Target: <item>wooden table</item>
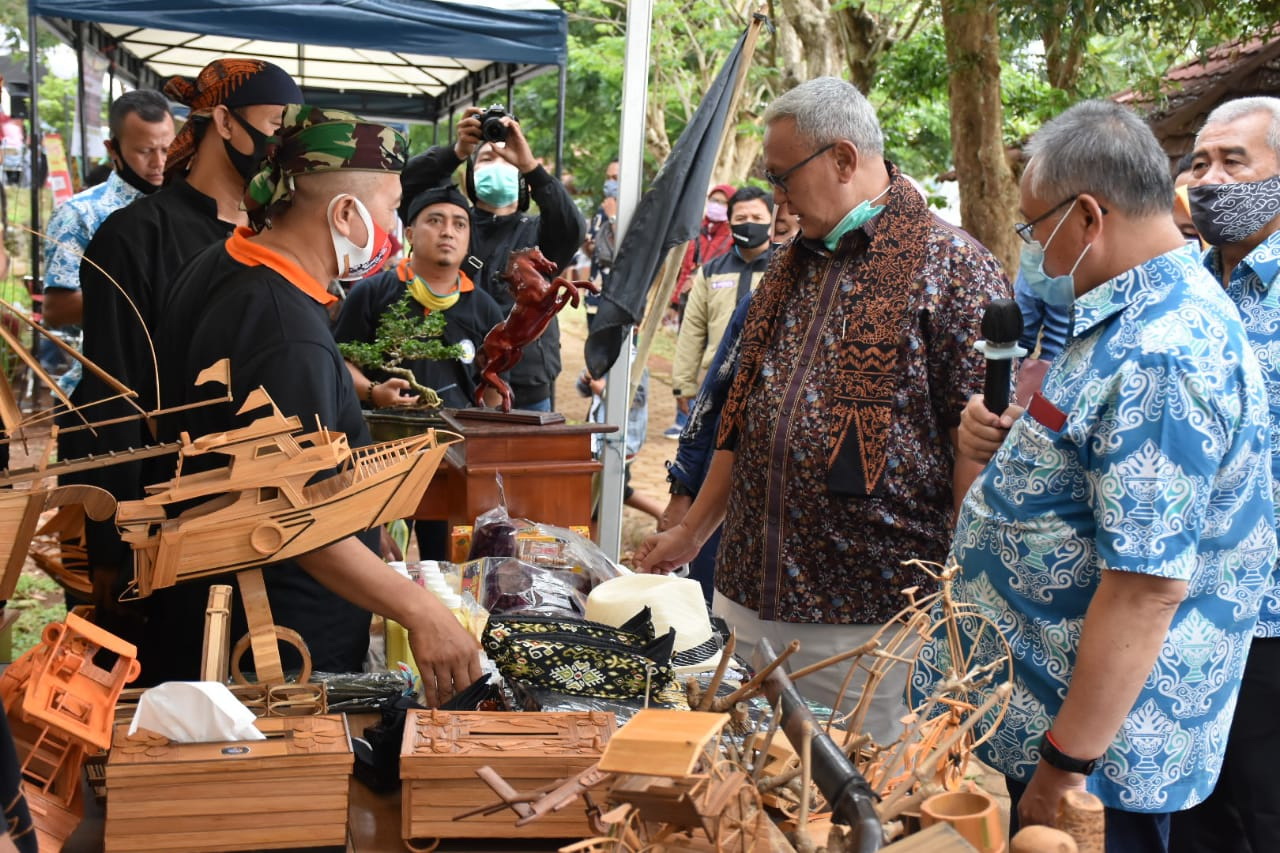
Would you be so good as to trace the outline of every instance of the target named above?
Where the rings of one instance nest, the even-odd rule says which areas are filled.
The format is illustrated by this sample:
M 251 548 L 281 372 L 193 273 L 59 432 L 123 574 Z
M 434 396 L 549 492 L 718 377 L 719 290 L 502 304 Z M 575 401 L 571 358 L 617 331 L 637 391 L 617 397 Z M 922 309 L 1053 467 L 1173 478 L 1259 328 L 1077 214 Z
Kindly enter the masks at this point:
M 602 468 L 591 452 L 591 435 L 616 431 L 617 426 L 598 424 L 560 424 L 534 425 L 466 419 L 465 410 L 443 415 L 447 428 L 463 435 L 466 441 L 450 446 L 440 468 L 425 492 L 414 519 L 443 520 L 451 526 L 472 524 L 477 516 L 499 504 L 499 494 L 495 475 L 501 475 L 510 516 L 562 526 L 592 524 L 592 476 Z

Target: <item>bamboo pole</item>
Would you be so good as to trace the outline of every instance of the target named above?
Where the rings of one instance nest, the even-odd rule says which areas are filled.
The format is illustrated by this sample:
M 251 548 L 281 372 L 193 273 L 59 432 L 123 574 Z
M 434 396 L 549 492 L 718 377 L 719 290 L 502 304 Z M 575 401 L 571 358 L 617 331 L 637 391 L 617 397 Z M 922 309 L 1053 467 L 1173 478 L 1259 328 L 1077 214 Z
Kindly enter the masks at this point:
M 684 254 L 677 248 L 670 252 L 650 290 L 651 297 L 641 324 L 636 356 L 633 362 L 627 401 L 633 400 L 644 371 L 656 332 L 673 291 Z M 732 98 L 719 144 L 716 150 L 717 162 L 726 142 L 735 131 L 738 105 L 753 58 L 760 31 L 767 20 L 768 5 L 762 5 L 748 26 L 737 74 L 734 80 Z

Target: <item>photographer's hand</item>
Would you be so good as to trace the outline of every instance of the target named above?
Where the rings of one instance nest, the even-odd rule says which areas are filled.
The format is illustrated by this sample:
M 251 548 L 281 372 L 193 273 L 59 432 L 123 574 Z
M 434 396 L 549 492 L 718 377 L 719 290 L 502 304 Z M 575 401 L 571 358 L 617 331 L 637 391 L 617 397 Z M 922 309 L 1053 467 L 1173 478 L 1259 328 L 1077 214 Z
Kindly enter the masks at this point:
M 527 174 L 537 168 L 539 164 L 533 155 L 517 121 L 508 115 L 501 120 L 508 129 L 508 134 L 504 147 L 495 146 L 495 149 L 503 159 L 515 166 L 521 174 Z
M 483 110 L 478 107 L 473 106 L 465 108 L 463 116 L 458 122 L 456 130 L 457 140 L 454 147 L 455 155 L 462 161 L 466 161 L 483 140 L 481 123 L 477 117 Z

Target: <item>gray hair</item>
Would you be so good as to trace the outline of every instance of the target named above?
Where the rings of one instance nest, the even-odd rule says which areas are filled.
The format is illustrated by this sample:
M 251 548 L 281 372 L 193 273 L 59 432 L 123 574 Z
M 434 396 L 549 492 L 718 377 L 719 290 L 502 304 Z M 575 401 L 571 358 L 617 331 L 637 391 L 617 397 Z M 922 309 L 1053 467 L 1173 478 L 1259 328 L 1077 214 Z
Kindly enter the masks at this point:
M 794 121 L 797 135 L 818 147 L 841 140 L 849 140 L 862 153 L 882 155 L 884 147 L 882 132 L 873 108 L 862 93 L 850 83 L 833 77 L 819 77 L 799 85 L 784 93 L 770 104 L 763 115 L 766 125 L 790 116 Z
M 1099 196 L 1119 211 L 1134 216 L 1147 216 L 1170 211 L 1173 191 L 1167 158 L 1148 125 L 1127 108 L 1108 100 L 1092 100 L 1076 104 L 1043 126 L 1032 138 L 1028 145 L 1030 190 L 1040 199 L 1052 204 L 1085 193 Z
M 1261 112 L 1270 113 L 1270 124 L 1267 136 L 1267 142 L 1280 159 L 1280 98 L 1264 96 L 1253 96 L 1228 101 L 1215 108 L 1208 116 L 1200 132 L 1202 134 L 1205 127 L 1215 124 L 1229 123 L 1246 116 Z M 1196 146 L 1199 147 L 1200 134 L 1197 134 Z

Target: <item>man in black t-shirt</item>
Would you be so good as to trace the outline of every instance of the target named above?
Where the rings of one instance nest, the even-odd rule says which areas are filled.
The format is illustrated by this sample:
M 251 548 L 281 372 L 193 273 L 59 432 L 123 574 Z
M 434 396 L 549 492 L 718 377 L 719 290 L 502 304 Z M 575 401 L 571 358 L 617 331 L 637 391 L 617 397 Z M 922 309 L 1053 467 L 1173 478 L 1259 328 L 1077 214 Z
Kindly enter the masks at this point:
M 399 202 L 405 140 L 389 128 L 361 121 L 351 114 L 290 105 L 277 138 L 244 197 L 251 225 L 195 258 L 173 285 L 157 350 L 161 361 L 183 365 L 185 403 L 202 396 L 192 383 L 200 370 L 221 359 L 229 359 L 234 404 L 192 408 L 175 417 L 177 428 L 196 436 L 248 424 L 256 412 L 236 413 L 252 389 L 262 385 L 284 416 L 297 416 L 303 424 L 345 432 L 353 448 L 370 443 L 353 382 L 330 331 L 326 306 L 335 299 L 325 285 L 334 278 L 351 282 L 375 273 L 391 254 L 389 236 Z M 309 646 L 315 670 L 359 671 L 367 650 L 370 610 L 406 625 L 423 680 L 424 701 L 435 706 L 479 677 L 478 646 L 436 596 L 386 566 L 365 543 L 351 536 L 292 561 L 266 566 L 264 576 L 275 622 L 298 631 Z M 147 643 L 140 649 L 144 678 L 192 678 L 199 666 L 204 605 L 201 582 L 191 580 L 148 597 Z M 243 616 L 233 611 L 233 633 Z
M 435 391 L 447 408 L 471 407 L 476 385 L 475 355 L 488 332 L 505 317 L 489 293 L 477 288 L 462 266 L 468 256 L 471 232 L 471 209 L 461 191 L 451 185 L 421 191 L 408 203 L 405 236 L 413 253 L 396 268 L 356 284 L 348 294 L 333 333 L 338 342 L 374 342 L 382 318 L 389 308 L 409 294 L 424 315 L 439 311 L 447 318 L 441 342 L 462 347 L 463 357 L 440 360 L 418 359 L 405 363 L 419 383 Z M 372 370 L 370 376 L 349 364 L 359 396 L 367 405 L 386 405 L 379 387 L 387 374 Z M 497 405 L 497 392 L 489 391 L 490 405 Z M 416 402 L 415 396 L 405 402 Z
M 453 184 L 420 191 L 408 202 L 405 234 L 413 253 L 395 269 L 356 284 L 345 301 L 333 334 L 341 344 L 350 341 L 373 342 L 384 314 L 408 293 L 424 315 L 441 311 L 446 319 L 442 343 L 462 347 L 463 357 L 440 360 L 417 359 L 401 365 L 410 369 L 419 383 L 435 391 L 445 407 L 462 408 L 472 407 L 477 383 L 475 356 L 486 334 L 505 317 L 489 293 L 476 287 L 462 267 L 470 249 L 471 209 L 462 193 Z M 395 379 L 379 381 L 385 374 L 374 370 L 371 377 L 348 362 L 358 394 L 365 403 L 377 407 L 400 402 L 392 395 L 403 394 Z M 413 525 L 423 559 L 448 559 L 448 530 L 445 522 L 419 520 Z M 501 399 L 495 390 L 486 390 L 486 403 L 495 407 Z M 401 182 L 405 196 L 417 188 Z M 410 405 L 419 399 L 414 395 L 401 398 Z

